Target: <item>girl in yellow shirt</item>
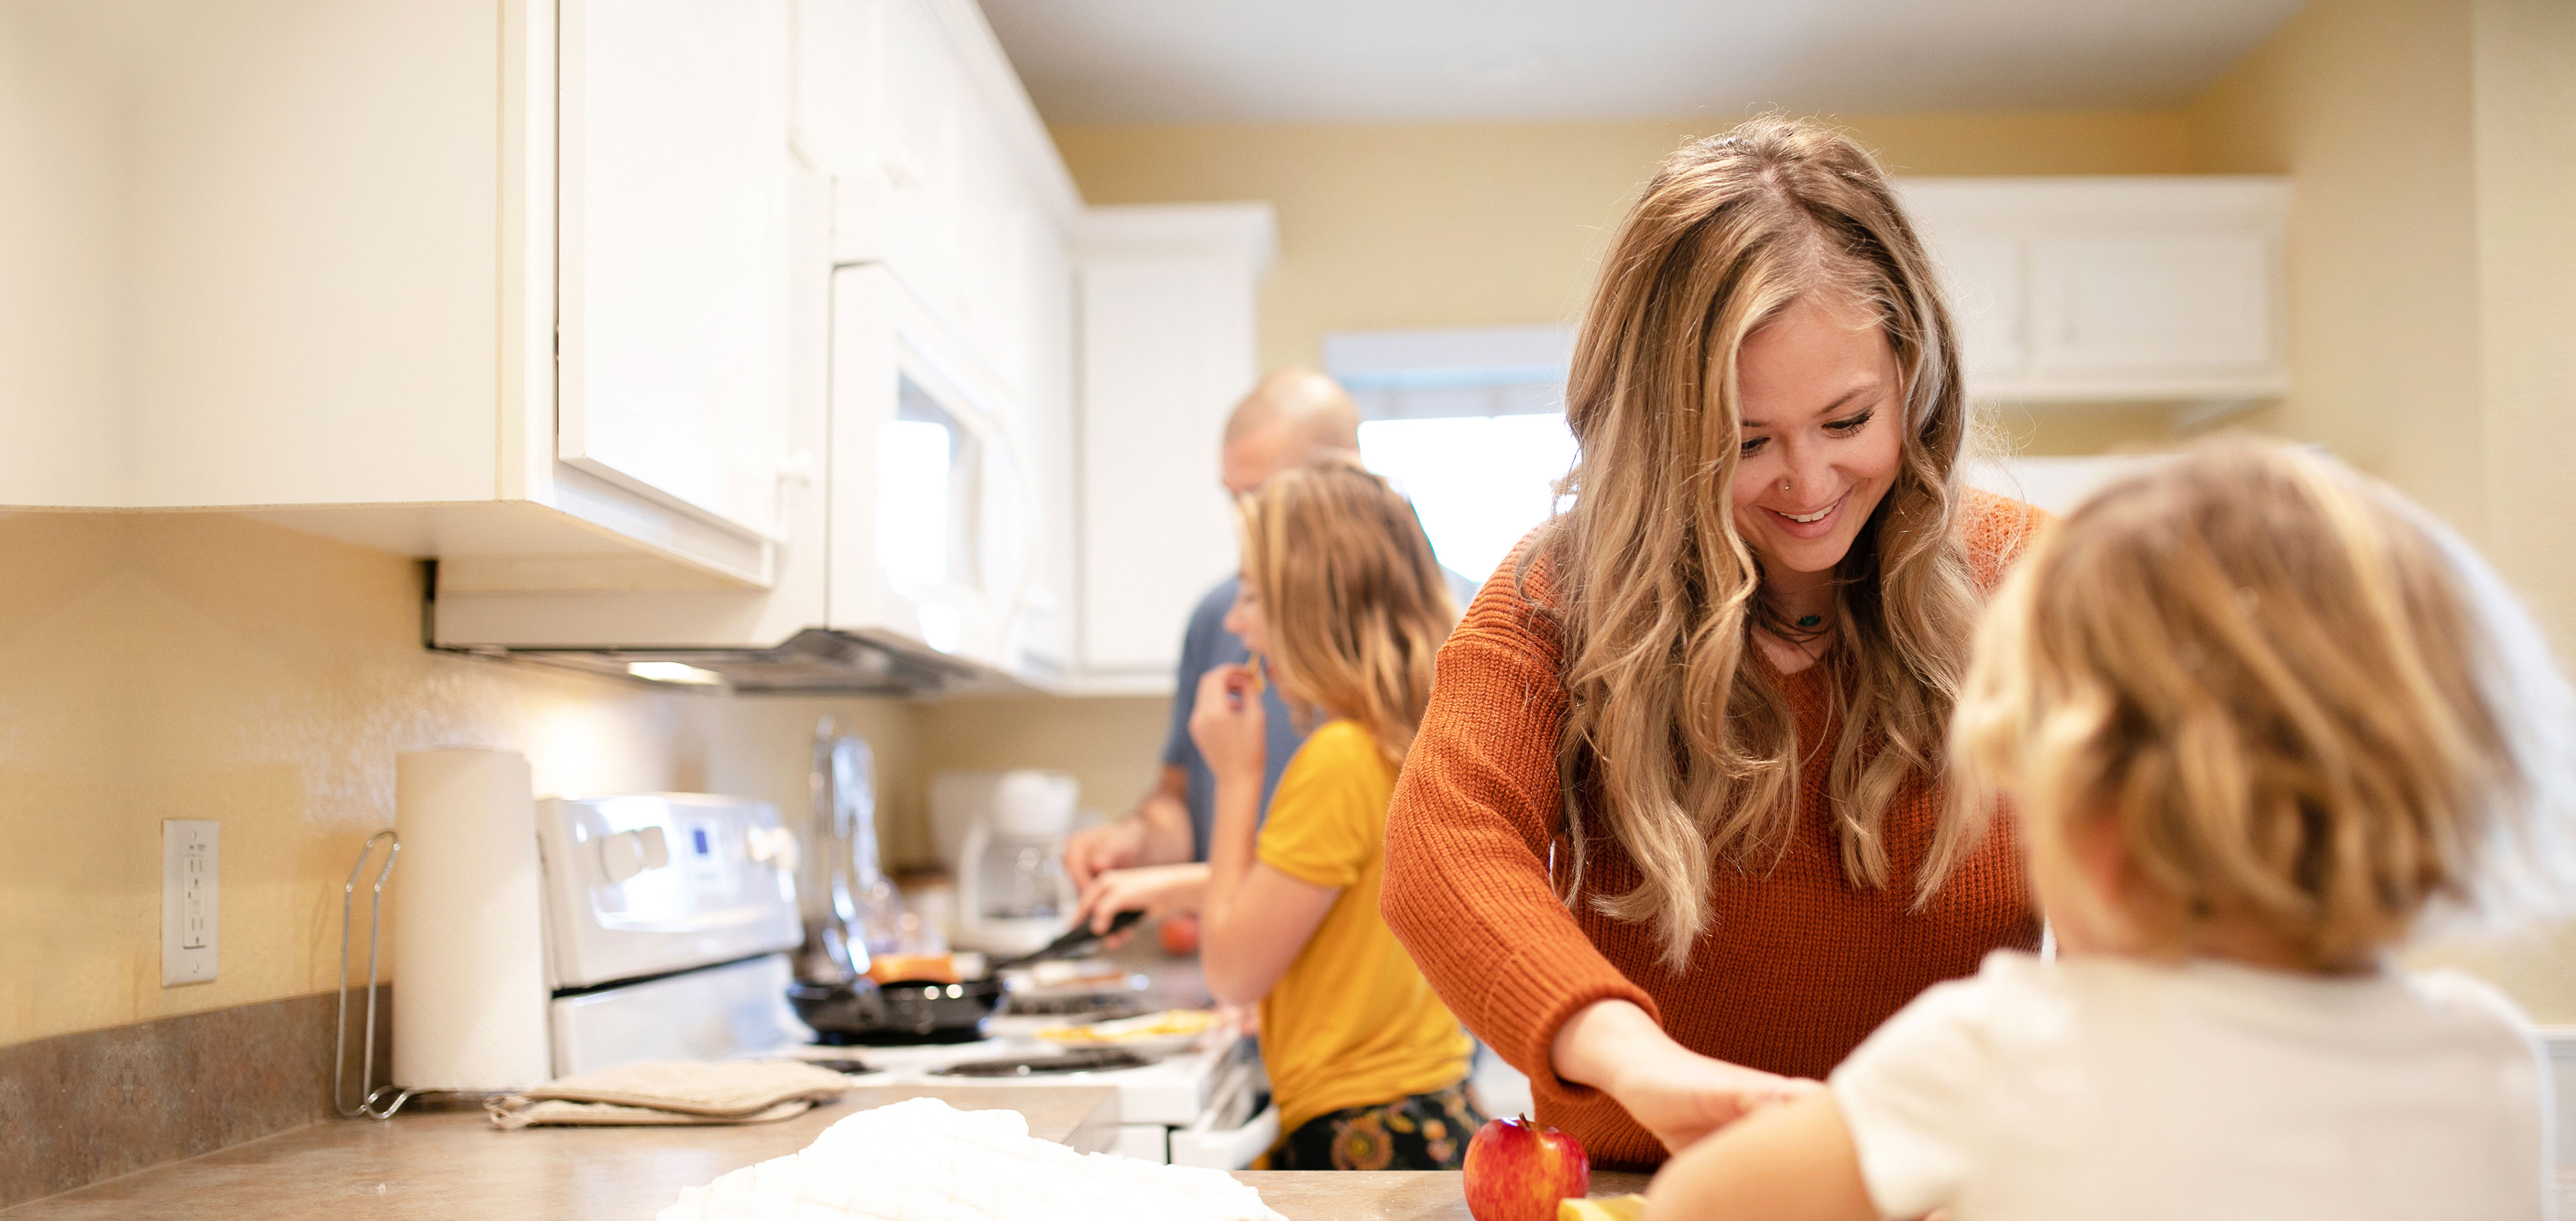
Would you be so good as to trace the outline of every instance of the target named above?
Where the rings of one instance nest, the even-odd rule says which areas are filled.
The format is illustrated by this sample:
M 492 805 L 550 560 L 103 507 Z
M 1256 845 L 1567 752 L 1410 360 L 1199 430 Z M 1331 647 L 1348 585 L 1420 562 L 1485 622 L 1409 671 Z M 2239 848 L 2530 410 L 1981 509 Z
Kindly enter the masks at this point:
M 1471 1043 L 1379 916 L 1384 826 L 1398 769 L 1429 698 L 1434 656 L 1458 614 L 1411 505 L 1381 479 L 1343 461 L 1283 471 L 1241 501 L 1243 581 L 1226 626 L 1245 641 L 1255 662 L 1212 670 L 1201 685 L 1189 730 L 1215 776 L 1215 816 L 1202 905 L 1202 962 L 1211 993 L 1226 1004 L 1259 1005 L 1262 1046 L 1286 1137 L 1267 1158 L 1272 1169 L 1459 1169 L 1468 1139 L 1484 1121 L 1465 1087 Z M 1298 717 L 1319 724 L 1289 763 L 1258 830 L 1266 747 L 1260 689 L 1266 670 Z

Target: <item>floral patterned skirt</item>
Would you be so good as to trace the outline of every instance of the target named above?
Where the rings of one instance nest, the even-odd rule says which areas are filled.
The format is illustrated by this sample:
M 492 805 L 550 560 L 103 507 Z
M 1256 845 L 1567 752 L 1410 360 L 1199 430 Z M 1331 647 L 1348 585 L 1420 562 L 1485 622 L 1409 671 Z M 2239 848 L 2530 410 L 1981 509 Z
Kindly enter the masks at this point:
M 1486 1120 L 1470 1086 L 1463 1082 L 1441 1090 L 1407 1097 L 1386 1103 L 1344 1109 L 1313 1118 L 1300 1126 L 1266 1156 L 1262 1168 L 1278 1170 L 1461 1170 L 1468 1142 Z

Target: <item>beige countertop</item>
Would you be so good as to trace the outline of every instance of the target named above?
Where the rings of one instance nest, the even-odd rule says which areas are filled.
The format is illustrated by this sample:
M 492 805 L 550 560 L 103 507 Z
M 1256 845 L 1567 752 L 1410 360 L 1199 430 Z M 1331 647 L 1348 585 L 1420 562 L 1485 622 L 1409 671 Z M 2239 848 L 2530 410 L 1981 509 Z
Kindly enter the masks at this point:
M 1071 1085 L 1057 1089 L 952 1087 L 855 1089 L 845 1101 L 778 1124 L 726 1127 L 493 1129 L 480 1113 L 405 1114 L 388 1123 L 345 1121 L 314 1126 L 0 1211 L 6 1221 L 165 1221 L 242 1217 L 295 1221 L 365 1217 L 373 1221 L 449 1221 L 459 1217 L 542 1218 L 548 1221 L 646 1221 L 675 1200 L 679 1191 L 745 1165 L 800 1150 L 830 1124 L 857 1110 L 924 1094 L 964 1109 L 1008 1108 L 1028 1116 L 1033 1133 L 1086 1151 L 1106 1148 L 1118 1121 L 1114 1089 Z M 1247 1172 L 1240 1175 L 1291 1221 L 1467 1221 L 1459 1173 Z M 1596 1175 L 1594 1195 L 1641 1190 L 1644 1175 Z
M 1115 1088 L 1069 1085 L 1063 1088 L 927 1087 L 857 1088 L 839 1102 L 779 1123 L 743 1126 L 495 1129 L 481 1112 L 403 1113 L 390 1122 L 342 1121 L 316 1125 L 0 1211 L 7 1221 L 190 1221 L 203 1218 L 423 1221 L 484 1217 L 553 1221 L 646 1221 L 675 1201 L 681 1187 L 703 1184 L 733 1169 L 802 1150 L 826 1127 L 853 1112 L 917 1096 L 937 1097 L 961 1109 L 1013 1109 L 1028 1117 L 1032 1134 L 1090 1152 L 1108 1149 L 1119 1121 Z
M 1033 1134 L 1088 1150 L 1105 1149 L 1118 1121 L 1114 1089 L 1070 1085 L 1060 1090 L 986 1087 L 861 1088 L 844 1100 L 783 1123 L 732 1127 L 496 1130 L 478 1113 L 405 1114 L 389 1123 L 346 1121 L 317 1125 L 0 1211 L 4 1221 L 171 1221 L 240 1217 L 298 1221 L 360 1217 L 390 1221 L 449 1221 L 459 1217 L 543 1218 L 549 1221 L 646 1221 L 675 1200 L 681 1187 L 703 1184 L 735 1168 L 802 1149 L 826 1126 L 858 1110 L 921 1095 L 937 1096 L 962 1109 L 1008 1108 L 1028 1116 Z M 1459 1174 L 1452 1172 L 1241 1172 L 1270 1206 L 1294 1221 L 1468 1221 Z M 1643 1189 L 1643 1175 L 1596 1174 L 1591 1195 L 1614 1195 Z M 2558 1219 L 2576 1221 L 2576 1175 L 2562 1169 Z

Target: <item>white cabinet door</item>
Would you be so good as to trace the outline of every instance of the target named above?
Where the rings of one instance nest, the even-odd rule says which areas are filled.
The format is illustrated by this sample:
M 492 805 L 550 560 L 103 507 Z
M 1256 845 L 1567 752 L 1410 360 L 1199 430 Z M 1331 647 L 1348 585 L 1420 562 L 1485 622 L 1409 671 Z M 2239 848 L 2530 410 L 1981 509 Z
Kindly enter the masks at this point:
M 873 256 L 890 264 L 917 296 L 954 326 L 957 301 L 956 278 L 964 199 L 961 134 L 971 110 L 957 66 L 943 35 L 917 3 L 887 4 L 878 65 L 884 79 L 878 134 L 882 198 L 878 214 L 882 229 L 873 238 Z
M 2023 291 L 2023 255 L 2021 244 L 2010 236 L 1967 232 L 1937 239 L 1941 268 L 1960 339 L 1962 375 L 1973 383 L 2018 373 L 2028 364 L 2028 347 L 2022 334 L 2027 307 Z
M 1972 394 L 1983 399 L 2039 404 L 2097 401 L 2233 402 L 2279 395 L 2287 390 L 2282 244 L 2290 190 L 2285 179 L 2181 175 L 2164 177 L 1899 179 L 1900 192 L 1942 277 L 1959 328 L 1963 371 Z
M 839 178 L 845 186 L 877 173 L 879 139 L 876 133 L 886 75 L 879 65 L 886 0 L 795 0 L 795 83 L 793 145 L 815 170 Z
M 1082 554 L 1082 667 L 1084 684 L 1100 690 L 1169 690 L 1187 615 L 1210 586 L 1235 570 L 1235 523 L 1219 481 L 1218 451 L 1225 415 L 1256 380 L 1257 288 L 1268 264 L 1275 229 L 1267 204 L 1094 207 L 1085 216 L 1079 255 Z
M 2040 377 L 2086 378 L 2153 373 L 2199 377 L 2259 374 L 2283 356 L 2275 350 L 2270 314 L 2270 273 L 2275 261 L 2271 242 L 2261 233 L 2177 232 L 2040 237 L 2032 242 L 2034 360 Z
M 1035 504 L 1033 545 L 1037 554 L 1022 624 L 1024 652 L 1034 672 L 1062 676 L 1077 666 L 1075 590 L 1079 551 L 1075 494 L 1077 466 L 1074 402 L 1074 277 L 1065 235 L 1044 216 L 1032 213 L 1023 219 L 1030 231 L 1016 286 L 1018 356 L 1003 376 L 1015 383 L 1016 431 L 1022 439 Z
M 1251 309 L 1255 284 L 1250 273 L 1199 260 L 1165 259 L 1093 263 L 1082 276 L 1084 440 L 1084 662 L 1087 672 L 1168 683 L 1189 613 L 1207 589 L 1232 571 L 1236 562 L 1234 523 L 1218 480 L 1218 451 L 1224 416 L 1255 379 Z
M 746 531 L 776 538 L 786 433 L 790 31 L 786 0 L 564 0 L 561 63 L 561 384 L 558 453 L 565 462 Z

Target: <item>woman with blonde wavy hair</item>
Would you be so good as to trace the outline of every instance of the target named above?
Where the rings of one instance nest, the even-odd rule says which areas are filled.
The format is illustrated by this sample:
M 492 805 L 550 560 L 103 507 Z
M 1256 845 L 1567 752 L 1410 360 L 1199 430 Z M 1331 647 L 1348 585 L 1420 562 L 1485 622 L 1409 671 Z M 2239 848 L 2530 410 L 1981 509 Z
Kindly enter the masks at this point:
M 1842 134 L 1767 117 L 1685 147 L 1666 159 L 1616 234 L 1582 323 L 1566 394 L 1580 456 L 1565 486 L 1574 504 L 1531 536 L 1483 589 L 1438 659 L 1438 683 L 1389 816 L 1384 914 L 1453 1011 L 1532 1081 L 1539 1118 L 1576 1134 L 1597 1164 L 1642 1166 L 1770 1101 L 1804 1092 L 1879 1023 L 1932 983 L 1970 974 L 1990 949 L 2038 946 L 2040 929 L 2014 845 L 1945 799 L 1940 749 L 1979 605 L 2034 523 L 2029 507 L 1966 489 L 1959 475 L 1967 422 L 1953 326 L 1920 243 L 1875 161 Z
M 1471 1042 L 1379 916 L 1384 828 L 1393 788 L 1431 696 L 1434 656 L 1456 620 L 1455 604 L 1411 505 L 1385 481 L 1346 461 L 1326 460 L 1276 474 L 1240 502 L 1242 585 L 1225 625 L 1247 643 L 1254 663 L 1213 669 L 1202 682 L 1188 728 L 1215 776 L 1215 817 L 1205 873 L 1135 870 L 1102 874 L 1082 897 L 1096 928 L 1120 908 L 1201 907 L 1201 963 L 1211 993 L 1222 1003 L 1259 1006 L 1262 1049 L 1285 1136 L 1266 1162 L 1272 1169 L 1457 1169 L 1482 1118 L 1465 1087 Z M 1267 735 L 1260 690 L 1265 670 L 1310 735 L 1290 761 L 1260 822 Z

